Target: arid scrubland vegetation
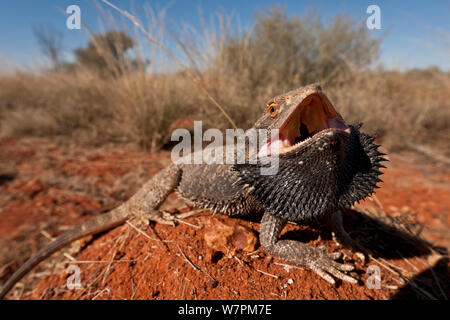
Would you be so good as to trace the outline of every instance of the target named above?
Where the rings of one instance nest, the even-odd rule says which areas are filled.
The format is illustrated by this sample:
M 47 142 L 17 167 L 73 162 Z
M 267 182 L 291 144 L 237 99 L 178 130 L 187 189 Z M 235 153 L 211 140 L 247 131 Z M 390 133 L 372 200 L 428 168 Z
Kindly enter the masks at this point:
M 51 69 L 36 73 L 18 72 L 0 77 L 0 134 L 2 138 L 24 136 L 66 137 L 73 141 L 98 145 L 113 142 L 135 142 L 145 148 L 157 151 L 170 137 L 169 129 L 176 120 L 190 118 L 203 120 L 206 127 L 231 128 L 232 124 L 225 114 L 240 128 L 249 128 L 265 107 L 265 102 L 273 96 L 312 82 L 320 82 L 327 94 L 348 123 L 365 122 L 364 130 L 376 134 L 390 151 L 418 144 L 440 147 L 447 145 L 450 138 L 450 73 L 432 69 L 402 72 L 386 71 L 376 66 L 381 39 L 373 38 L 363 23 L 341 16 L 326 24 L 318 15 L 311 14 L 300 17 L 290 17 L 282 10 L 277 8 L 257 14 L 251 30 L 241 31 L 235 28 L 232 20 L 220 16 L 216 24 L 197 31 L 187 27 L 176 33 L 165 28 L 161 17 L 156 17 L 155 30 L 147 31 L 154 41 L 148 41 L 124 31 L 111 31 L 93 36 L 88 46 L 74 51 L 75 62 L 55 63 Z M 169 55 L 158 45 L 167 43 L 169 38 L 175 48 Z M 442 153 L 448 155 L 449 151 L 440 149 Z

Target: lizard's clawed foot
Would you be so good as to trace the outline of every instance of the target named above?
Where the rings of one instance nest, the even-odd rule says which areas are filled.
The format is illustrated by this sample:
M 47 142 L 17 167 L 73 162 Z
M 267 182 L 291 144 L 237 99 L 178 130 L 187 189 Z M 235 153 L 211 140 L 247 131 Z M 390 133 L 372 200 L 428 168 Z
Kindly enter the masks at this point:
M 342 253 L 327 253 L 324 247 L 315 248 L 294 240 L 279 240 L 278 235 L 286 224 L 286 220 L 276 217 L 269 213 L 265 213 L 261 221 L 260 240 L 261 244 L 265 251 L 296 265 L 301 266 L 308 266 L 322 278 L 331 284 L 335 284 L 335 280 L 333 277 L 352 283 L 356 283 L 358 281 L 344 272 L 354 270 L 354 266 L 347 264 L 342 264 L 335 261 L 341 257 Z
M 333 276 L 341 280 L 346 281 L 352 283 L 357 283 L 356 279 L 342 272 L 343 271 L 350 271 L 354 270 L 354 266 L 347 264 L 342 264 L 335 261 L 335 260 L 340 258 L 342 254 L 338 252 L 329 254 L 326 251 L 324 246 L 317 248 L 310 248 L 312 252 L 310 254 L 311 262 L 307 264 L 310 268 L 326 281 L 332 284 L 336 284 Z

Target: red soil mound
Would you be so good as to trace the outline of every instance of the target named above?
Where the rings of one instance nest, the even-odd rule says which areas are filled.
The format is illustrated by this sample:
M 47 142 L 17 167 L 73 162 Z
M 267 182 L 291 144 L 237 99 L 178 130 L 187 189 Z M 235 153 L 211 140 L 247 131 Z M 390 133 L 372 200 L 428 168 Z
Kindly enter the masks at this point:
M 282 233 L 287 237 L 303 241 L 313 246 L 325 245 L 328 252 L 344 252 L 344 261 L 355 264 L 357 270 L 352 274 L 361 280 L 359 285 L 338 282 L 336 286 L 330 285 L 307 268 L 295 268 L 284 265 L 284 261 L 271 257 L 262 250 L 257 241 L 259 223 L 215 215 L 205 211 L 185 218 L 174 227 L 159 224 L 140 229 L 133 224 L 126 224 L 103 234 L 87 239 L 63 251 L 73 255 L 77 260 L 71 262 L 61 253 L 56 254 L 39 266 L 10 292 L 9 298 L 36 299 L 344 299 L 443 298 L 449 295 L 448 263 L 441 249 L 430 249 L 430 244 L 412 237 L 423 226 L 421 236 L 433 245 L 448 248 L 450 220 L 450 172 L 427 163 L 416 154 L 391 155 L 377 197 L 379 201 L 367 200 L 355 211 L 347 211 L 344 217 L 346 228 L 351 235 L 374 253 L 365 259 L 335 242 L 329 232 L 320 226 L 303 226 L 289 225 Z M 40 232 L 44 230 L 54 237 L 76 224 L 98 214 L 102 214 L 127 199 L 148 179 L 170 161 L 168 152 L 149 155 L 131 146 L 123 146 L 98 149 L 56 145 L 41 139 L 22 139 L 0 142 L 0 157 L 15 173 L 0 181 L 0 281 L 6 280 L 17 267 L 49 241 Z M 171 196 L 166 206 L 174 215 L 191 211 L 176 196 Z M 66 270 L 69 265 L 79 265 L 81 289 L 69 289 L 67 283 L 74 279 Z M 379 267 L 381 279 L 380 287 L 371 289 L 366 284 L 373 279 L 367 271 L 370 265 Z M 384 224 L 394 221 L 398 230 Z

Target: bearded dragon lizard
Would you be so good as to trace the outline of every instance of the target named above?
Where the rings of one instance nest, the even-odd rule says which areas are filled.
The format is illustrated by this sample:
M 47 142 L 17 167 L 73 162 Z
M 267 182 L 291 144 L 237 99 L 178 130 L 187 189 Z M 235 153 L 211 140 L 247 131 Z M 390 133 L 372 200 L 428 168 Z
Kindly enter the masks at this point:
M 147 182 L 137 193 L 124 203 L 106 214 L 94 217 L 64 233 L 23 264 L 6 282 L 0 292 L 0 298 L 4 297 L 17 281 L 48 256 L 77 239 L 113 228 L 131 219 L 151 221 L 173 225 L 175 217 L 157 210 L 171 192 L 177 192 L 180 197 L 197 207 L 209 209 L 217 213 L 234 216 L 262 215 L 259 238 L 262 248 L 267 252 L 290 263 L 301 266 L 307 266 L 325 280 L 333 284 L 336 278 L 355 284 L 358 280 L 345 273 L 354 269 L 353 265 L 337 263 L 340 253 L 327 253 L 324 248 L 314 248 L 298 241 L 279 239 L 279 234 L 289 221 L 303 223 L 316 219 L 325 220 L 338 237 L 348 242 L 353 241 L 342 226 L 341 209 L 371 194 L 379 181 L 381 162 L 385 160 L 373 142 L 373 138 L 359 132 L 359 128 L 347 125 L 317 84 L 312 84 L 278 96 L 268 101 L 265 112 L 254 125 L 254 129 L 265 129 L 271 132 L 278 128 L 278 139 L 269 138 L 266 144 L 259 149 L 264 151 L 260 161 L 253 164 L 190 164 L 173 162 Z M 275 154 L 279 155 L 279 170 L 277 174 L 270 176 L 260 174 L 260 169 L 267 165 L 263 157 Z

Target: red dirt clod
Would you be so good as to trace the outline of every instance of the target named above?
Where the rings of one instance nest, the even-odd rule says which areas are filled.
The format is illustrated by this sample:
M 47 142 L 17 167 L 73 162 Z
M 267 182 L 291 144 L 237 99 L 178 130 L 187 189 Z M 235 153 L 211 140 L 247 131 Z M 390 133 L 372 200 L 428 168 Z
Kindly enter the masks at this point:
M 258 240 L 254 233 L 249 229 L 241 225 L 233 225 L 235 226 L 228 225 L 216 218 L 206 220 L 205 226 L 206 230 L 204 237 L 207 246 L 217 251 L 227 252 L 231 248 L 242 250 L 246 252 L 251 252 L 255 251 Z

